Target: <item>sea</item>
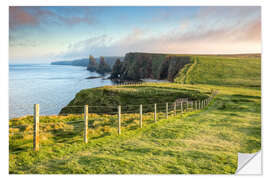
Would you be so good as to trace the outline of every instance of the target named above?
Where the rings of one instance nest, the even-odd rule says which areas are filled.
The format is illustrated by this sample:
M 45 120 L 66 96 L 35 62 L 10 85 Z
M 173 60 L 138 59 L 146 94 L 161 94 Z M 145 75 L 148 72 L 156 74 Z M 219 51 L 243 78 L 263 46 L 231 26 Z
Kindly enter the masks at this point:
M 99 74 L 86 70 L 86 67 L 76 66 L 62 65 L 40 64 L 9 64 L 9 118 L 13 118 L 28 115 L 33 115 L 33 110 L 34 104 L 40 104 L 40 115 L 51 115 L 58 114 L 60 110 L 70 102 L 80 90 L 90 88 L 98 87 L 106 85 L 111 85 L 114 83 L 110 80 L 105 78 L 85 79 L 90 76 L 100 76 Z

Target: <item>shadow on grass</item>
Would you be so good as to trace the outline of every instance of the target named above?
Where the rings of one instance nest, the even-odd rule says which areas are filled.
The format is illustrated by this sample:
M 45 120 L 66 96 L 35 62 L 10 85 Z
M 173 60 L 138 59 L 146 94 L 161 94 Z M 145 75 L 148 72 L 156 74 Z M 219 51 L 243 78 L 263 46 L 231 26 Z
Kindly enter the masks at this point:
M 243 95 L 239 94 L 236 94 L 232 95 L 232 97 L 243 98 L 248 98 L 257 99 L 261 99 L 261 97 L 259 96 L 255 96 Z

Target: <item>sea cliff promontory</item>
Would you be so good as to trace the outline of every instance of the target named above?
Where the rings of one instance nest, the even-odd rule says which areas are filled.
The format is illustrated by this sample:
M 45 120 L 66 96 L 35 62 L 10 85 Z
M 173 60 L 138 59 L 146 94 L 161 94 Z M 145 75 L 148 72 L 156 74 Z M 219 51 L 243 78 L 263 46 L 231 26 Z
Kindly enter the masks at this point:
M 127 53 L 125 56 L 124 61 L 116 61 L 113 67 L 111 76 L 110 78 L 114 80 L 128 80 L 130 81 L 144 79 L 148 78 L 173 81 L 175 77 L 182 68 L 187 64 L 191 62 L 191 56 L 176 55 L 164 54 L 142 53 Z

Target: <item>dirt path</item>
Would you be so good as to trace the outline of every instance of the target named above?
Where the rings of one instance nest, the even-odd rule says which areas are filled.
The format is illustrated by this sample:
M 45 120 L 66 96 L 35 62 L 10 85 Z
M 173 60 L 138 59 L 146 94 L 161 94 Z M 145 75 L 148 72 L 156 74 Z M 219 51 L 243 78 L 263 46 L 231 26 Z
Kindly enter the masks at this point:
M 194 62 L 190 67 L 185 74 L 183 78 L 182 83 L 185 84 L 186 79 L 188 76 L 188 75 L 196 65 L 197 63 L 198 58 L 194 58 Z

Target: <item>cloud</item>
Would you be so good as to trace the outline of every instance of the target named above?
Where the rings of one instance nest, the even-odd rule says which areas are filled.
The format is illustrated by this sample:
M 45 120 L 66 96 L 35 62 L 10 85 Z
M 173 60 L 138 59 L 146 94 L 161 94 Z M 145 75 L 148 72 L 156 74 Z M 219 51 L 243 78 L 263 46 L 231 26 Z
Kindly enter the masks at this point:
M 89 20 L 89 17 L 72 17 L 68 18 L 61 16 L 57 15 L 56 17 L 62 22 L 65 24 L 70 25 L 70 26 L 75 24 L 84 23 L 91 25 L 93 22 L 90 18 Z
M 21 39 L 14 41 L 15 40 L 10 40 L 9 43 L 10 47 L 37 47 L 39 43 L 37 41 L 33 40 L 28 40 Z
M 88 56 L 91 52 L 95 52 L 98 49 L 106 49 L 112 41 L 112 38 L 106 35 L 100 35 L 102 36 L 97 36 L 91 37 L 85 40 L 79 41 L 75 43 L 72 43 L 67 46 L 67 50 L 58 54 L 55 58 L 68 58 L 66 59 L 75 58 L 85 57 Z
M 34 16 L 27 12 L 21 7 L 10 7 L 9 10 L 9 24 L 11 29 L 13 29 L 18 26 L 25 25 L 36 25 L 38 24 L 38 20 L 37 17 Z
M 9 14 L 10 22 L 9 20 L 10 29 L 13 30 L 19 27 L 24 26 L 28 26 L 33 27 L 42 24 L 56 23 L 59 25 L 66 25 L 71 26 L 76 24 L 83 23 L 90 25 L 96 22 L 92 15 L 89 11 L 81 11 L 78 15 L 68 16 L 64 15 L 60 13 L 56 13 L 52 10 L 46 9 L 39 7 L 35 7 L 15 6 L 11 6 L 9 10 Z
M 260 42 L 261 38 L 261 23 L 260 19 L 257 19 L 241 24 L 224 27 L 216 28 L 215 29 L 207 26 L 201 26 L 197 29 L 194 31 L 190 31 L 183 34 L 179 33 L 174 36 L 169 37 L 171 40 L 190 42 L 197 42 L 201 41 L 208 42 L 229 42 L 233 43 L 238 42 Z
M 201 6 L 197 14 L 197 18 L 199 18 L 202 20 L 206 19 L 207 20 L 212 19 L 210 18 L 215 18 L 219 20 L 225 21 L 228 19 L 238 18 L 242 19 L 247 17 L 260 14 L 261 10 L 262 9 L 258 6 L 204 6 L 202 8 Z
M 117 41 L 115 41 L 107 35 L 93 37 L 83 41 L 81 41 L 69 46 L 67 50 L 58 55 L 58 57 L 74 57 L 79 56 L 86 57 L 90 54 L 96 56 L 105 55 L 103 56 L 116 55 L 123 55 L 128 52 L 144 52 L 167 53 L 237 53 L 260 52 L 261 44 L 261 22 L 260 17 L 246 22 L 240 23 L 238 25 L 222 26 L 215 28 L 206 25 L 196 26 L 199 28 L 188 31 L 182 31 L 183 27 L 179 26 L 175 29 L 156 36 L 151 36 L 151 31 L 150 33 L 137 28 L 133 29 L 131 32 L 121 39 Z
M 261 19 L 258 19 L 249 23 L 244 24 L 243 28 L 239 28 L 234 32 L 237 36 L 236 35 L 236 40 L 248 41 L 252 42 L 260 42 L 261 40 Z

